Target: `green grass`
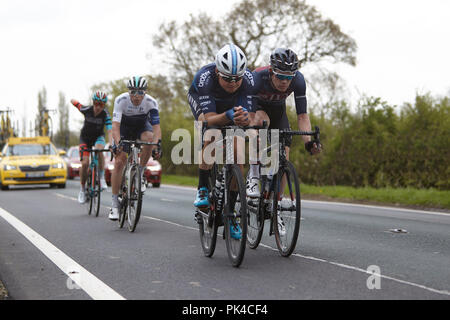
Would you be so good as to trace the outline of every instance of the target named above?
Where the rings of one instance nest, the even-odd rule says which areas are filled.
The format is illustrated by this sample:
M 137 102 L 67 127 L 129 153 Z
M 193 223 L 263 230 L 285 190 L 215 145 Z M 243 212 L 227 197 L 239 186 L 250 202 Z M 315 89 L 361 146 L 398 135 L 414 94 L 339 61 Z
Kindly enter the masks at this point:
M 405 205 L 426 207 L 435 208 L 450 209 L 450 191 L 446 190 L 442 191 L 434 189 L 395 188 L 380 188 L 378 189 L 369 187 L 357 188 L 342 186 L 316 186 L 301 184 L 301 191 L 304 198 L 308 198 L 308 196 L 315 197 L 329 198 L 333 200 L 361 201 L 397 205 Z M 163 183 L 167 184 L 196 187 L 198 183 L 198 177 L 167 175 L 163 175 Z

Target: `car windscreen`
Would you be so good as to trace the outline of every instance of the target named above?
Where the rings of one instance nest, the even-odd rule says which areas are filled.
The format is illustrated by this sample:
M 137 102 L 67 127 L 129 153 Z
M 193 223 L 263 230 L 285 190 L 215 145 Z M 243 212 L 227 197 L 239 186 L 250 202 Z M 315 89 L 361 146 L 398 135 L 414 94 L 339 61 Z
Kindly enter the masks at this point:
M 7 151 L 6 156 L 17 156 L 38 155 L 56 155 L 56 152 L 53 147 L 49 144 L 19 144 L 15 145 L 9 145 Z

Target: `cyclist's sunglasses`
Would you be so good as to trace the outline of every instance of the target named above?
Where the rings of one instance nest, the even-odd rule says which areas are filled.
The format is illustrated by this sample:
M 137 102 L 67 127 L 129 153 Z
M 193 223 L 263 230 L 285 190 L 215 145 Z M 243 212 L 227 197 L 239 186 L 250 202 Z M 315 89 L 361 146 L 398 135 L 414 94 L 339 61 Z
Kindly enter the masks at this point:
M 295 74 L 283 74 L 279 73 L 274 70 L 273 71 L 273 72 L 278 79 L 281 80 L 292 80 L 295 76 Z
M 242 80 L 243 76 L 231 76 L 225 75 L 219 72 L 218 73 L 219 75 L 224 81 L 229 83 L 234 82 L 240 82 L 238 81 Z
M 94 105 L 97 106 L 101 106 L 101 107 L 105 106 L 106 102 L 105 100 L 101 100 L 95 99 L 93 102 Z
M 133 95 L 139 95 L 141 96 L 145 94 L 145 91 L 143 90 L 130 90 L 130 94 Z

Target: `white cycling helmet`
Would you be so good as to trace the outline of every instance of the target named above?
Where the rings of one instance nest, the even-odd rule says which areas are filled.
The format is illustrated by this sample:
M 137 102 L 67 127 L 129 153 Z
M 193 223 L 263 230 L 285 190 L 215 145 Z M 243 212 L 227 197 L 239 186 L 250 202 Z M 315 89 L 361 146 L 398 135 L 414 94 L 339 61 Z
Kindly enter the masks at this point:
M 242 76 L 246 70 L 247 66 L 247 59 L 243 51 L 237 46 L 231 43 L 229 43 L 219 50 L 216 56 L 216 66 L 219 72 L 225 75 L 230 76 Z
M 142 90 L 146 90 L 148 85 L 148 84 L 147 80 L 143 77 L 139 76 L 135 76 L 131 78 L 130 78 L 127 83 L 127 88 L 131 90 L 132 89 Z

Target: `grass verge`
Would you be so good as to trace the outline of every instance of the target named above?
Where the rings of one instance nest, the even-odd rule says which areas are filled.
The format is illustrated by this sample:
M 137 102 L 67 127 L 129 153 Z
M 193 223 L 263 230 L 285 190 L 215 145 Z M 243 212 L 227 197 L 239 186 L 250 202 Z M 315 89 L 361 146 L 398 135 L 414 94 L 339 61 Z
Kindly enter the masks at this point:
M 342 186 L 316 186 L 301 184 L 302 199 L 310 199 L 357 202 L 388 205 L 412 207 L 417 208 L 430 208 L 450 210 L 450 190 L 425 189 L 403 188 L 370 188 L 372 187 L 357 188 Z M 163 175 L 163 183 L 167 184 L 196 187 L 198 183 L 198 178 L 189 176 Z

